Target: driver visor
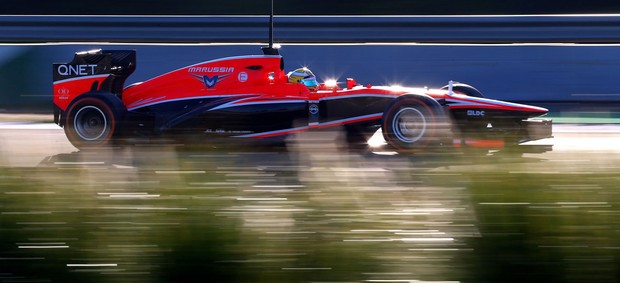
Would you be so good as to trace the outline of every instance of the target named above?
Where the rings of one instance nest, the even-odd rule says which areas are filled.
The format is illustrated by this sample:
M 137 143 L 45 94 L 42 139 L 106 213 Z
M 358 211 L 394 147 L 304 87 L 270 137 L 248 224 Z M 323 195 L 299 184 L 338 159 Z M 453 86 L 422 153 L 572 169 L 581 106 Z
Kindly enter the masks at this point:
M 310 87 L 314 87 L 318 86 L 318 84 L 316 78 L 314 76 L 310 76 L 303 79 L 302 82 L 305 86 Z

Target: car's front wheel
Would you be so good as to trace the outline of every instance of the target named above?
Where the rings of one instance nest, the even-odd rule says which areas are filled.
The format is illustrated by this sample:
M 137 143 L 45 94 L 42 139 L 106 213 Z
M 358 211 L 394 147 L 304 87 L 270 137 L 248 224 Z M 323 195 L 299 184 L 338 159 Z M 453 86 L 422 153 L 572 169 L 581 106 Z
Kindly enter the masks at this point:
M 109 101 L 112 99 L 102 99 L 101 97 L 88 95 L 77 99 L 67 110 L 65 116 L 64 127 L 65 133 L 71 143 L 76 147 L 80 149 L 88 147 L 112 145 L 113 140 L 118 131 L 117 124 L 119 120 L 120 112 L 116 103 Z
M 384 138 L 389 145 L 400 151 L 418 151 L 438 146 L 445 137 L 447 127 L 446 118 L 440 105 L 434 99 L 413 96 L 398 98 L 390 105 L 384 114 L 382 125 L 382 131 Z

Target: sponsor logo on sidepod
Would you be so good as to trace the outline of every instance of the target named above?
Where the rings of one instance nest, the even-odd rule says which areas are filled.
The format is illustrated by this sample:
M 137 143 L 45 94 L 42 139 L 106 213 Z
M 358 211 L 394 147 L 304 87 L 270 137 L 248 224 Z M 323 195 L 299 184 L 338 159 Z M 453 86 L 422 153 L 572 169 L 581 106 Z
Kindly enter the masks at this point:
M 187 69 L 189 73 L 230 73 L 234 72 L 234 67 L 191 67 Z
M 248 79 L 248 74 L 245 72 L 240 72 L 238 75 L 238 80 L 241 82 L 246 82 Z
M 234 72 L 234 67 L 188 67 L 188 72 L 198 80 L 204 83 L 205 86 L 210 89 L 213 88 L 220 82 L 227 78 L 230 74 Z M 198 73 L 225 73 L 223 74 L 214 74 L 216 75 L 210 74 L 209 75 L 203 74 L 195 74 Z
M 467 110 L 467 116 L 485 116 L 485 111 L 481 110 Z

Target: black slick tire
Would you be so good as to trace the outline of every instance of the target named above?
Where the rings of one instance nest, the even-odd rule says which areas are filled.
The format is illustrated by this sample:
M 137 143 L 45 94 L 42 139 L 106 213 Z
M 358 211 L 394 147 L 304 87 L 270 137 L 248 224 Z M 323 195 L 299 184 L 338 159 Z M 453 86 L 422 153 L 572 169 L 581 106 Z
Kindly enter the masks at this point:
M 422 96 L 408 95 L 397 99 L 387 108 L 383 116 L 382 127 L 382 133 L 385 140 L 388 144 L 399 152 L 407 152 L 416 153 L 425 150 L 434 149 L 440 145 L 442 140 L 445 140 L 447 132 L 446 116 L 441 106 L 434 99 Z
M 122 113 L 122 102 L 116 97 L 109 95 L 102 94 L 90 95 L 86 94 L 76 99 L 67 109 L 64 116 L 64 130 L 66 135 L 69 140 L 76 148 L 81 149 L 92 147 L 112 146 L 115 138 L 119 130 L 118 124 L 121 118 Z

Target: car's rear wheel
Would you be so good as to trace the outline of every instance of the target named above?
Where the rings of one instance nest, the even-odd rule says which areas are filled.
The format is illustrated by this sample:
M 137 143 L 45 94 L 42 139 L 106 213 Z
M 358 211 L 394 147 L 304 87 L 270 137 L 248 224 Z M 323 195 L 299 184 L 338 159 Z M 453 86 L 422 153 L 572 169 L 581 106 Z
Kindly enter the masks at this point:
M 447 127 L 446 118 L 440 105 L 434 99 L 412 96 L 398 98 L 389 106 L 383 116 L 382 131 L 384 138 L 389 145 L 400 151 L 414 151 L 414 152 L 439 146 L 447 135 Z
M 117 97 L 101 99 L 103 97 L 92 95 L 87 95 L 75 101 L 68 109 L 65 116 L 64 127 L 65 133 L 71 143 L 76 147 L 80 149 L 91 147 L 112 145 L 114 139 L 118 131 L 117 126 L 120 117 L 120 112 L 118 105 L 119 102 L 113 101 Z

